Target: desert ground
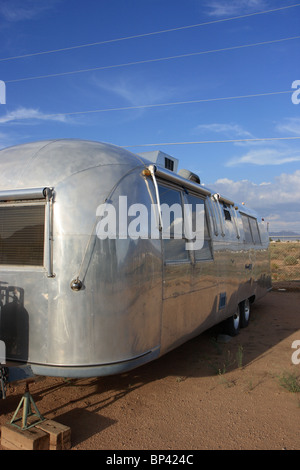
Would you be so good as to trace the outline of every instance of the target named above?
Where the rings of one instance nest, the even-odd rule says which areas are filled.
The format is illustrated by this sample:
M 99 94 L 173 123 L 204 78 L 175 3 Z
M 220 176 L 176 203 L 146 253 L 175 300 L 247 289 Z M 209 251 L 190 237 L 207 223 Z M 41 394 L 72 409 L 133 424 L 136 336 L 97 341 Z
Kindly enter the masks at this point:
M 293 342 L 300 339 L 300 289 L 297 283 L 289 283 L 286 287 L 278 286 L 252 306 L 250 325 L 229 341 L 221 335 L 219 327 L 213 328 L 152 363 L 120 376 L 74 380 L 51 378 L 41 378 L 29 387 L 33 397 L 43 416 L 71 427 L 72 450 L 194 450 L 244 449 L 255 450 L 300 450 L 300 364 L 293 363 L 300 355 L 292 346 Z M 0 426 L 7 423 L 11 418 L 24 392 L 24 384 L 9 385 L 6 399 L 0 401 Z

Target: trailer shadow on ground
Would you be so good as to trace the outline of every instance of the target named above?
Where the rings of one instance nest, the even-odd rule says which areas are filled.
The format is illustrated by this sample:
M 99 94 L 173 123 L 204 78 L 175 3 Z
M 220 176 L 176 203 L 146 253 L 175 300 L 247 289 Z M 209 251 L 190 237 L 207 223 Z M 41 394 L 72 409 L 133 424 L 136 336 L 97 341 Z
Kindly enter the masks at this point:
M 43 415 L 72 427 L 75 422 L 80 423 L 80 432 L 76 427 L 72 437 L 73 445 L 77 445 L 116 423 L 116 418 L 105 416 L 107 407 L 110 411 L 116 405 L 119 411 L 126 412 L 129 403 L 131 407 L 129 396 L 141 391 L 150 384 L 160 383 L 160 394 L 167 393 L 169 384 L 180 383 L 192 378 L 203 378 L 217 375 L 222 376 L 238 369 L 244 369 L 263 358 L 272 365 L 276 362 L 277 355 L 286 354 L 287 364 L 292 352 L 289 340 L 284 350 L 276 348 L 300 329 L 299 308 L 299 292 L 277 291 L 270 293 L 251 307 L 251 322 L 248 327 L 241 330 L 239 335 L 232 338 L 227 342 L 221 335 L 223 329 L 219 325 L 203 333 L 162 357 L 133 371 L 116 376 L 85 379 L 70 379 L 44 378 L 29 386 L 30 390 L 38 407 Z M 7 399 L 0 402 L 0 425 L 5 424 L 14 412 L 24 392 L 24 384 L 9 386 Z

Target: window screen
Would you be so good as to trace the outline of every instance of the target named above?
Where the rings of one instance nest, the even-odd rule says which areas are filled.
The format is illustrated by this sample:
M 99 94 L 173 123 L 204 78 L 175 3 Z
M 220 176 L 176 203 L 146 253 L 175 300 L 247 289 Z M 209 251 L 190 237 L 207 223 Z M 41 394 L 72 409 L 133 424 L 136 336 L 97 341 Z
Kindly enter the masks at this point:
M 16 205 L 6 205 L 0 206 L 0 264 L 11 265 L 24 265 L 43 266 L 44 242 L 44 231 L 45 205 L 41 204 L 24 205 L 18 204 Z

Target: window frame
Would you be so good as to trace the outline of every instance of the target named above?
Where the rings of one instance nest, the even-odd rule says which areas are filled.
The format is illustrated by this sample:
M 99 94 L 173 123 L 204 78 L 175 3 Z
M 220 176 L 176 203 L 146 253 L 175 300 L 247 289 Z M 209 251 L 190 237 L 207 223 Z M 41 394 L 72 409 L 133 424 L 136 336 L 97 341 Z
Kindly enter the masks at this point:
M 16 202 L 12 203 L 0 203 L 0 210 L 3 209 L 6 211 L 11 211 L 12 215 L 12 218 L 17 217 L 17 213 L 15 216 L 13 213 L 13 209 L 21 209 L 27 207 L 33 208 L 40 207 L 44 208 L 43 212 L 41 215 L 42 229 L 43 235 L 42 248 L 43 250 L 41 255 L 39 258 L 39 263 L 24 262 L 24 263 L 9 262 L 2 263 L 0 259 L 0 267 L 6 266 L 7 267 L 23 267 L 31 268 L 29 267 L 38 268 L 43 268 L 45 264 L 45 220 L 46 206 L 44 201 L 34 201 L 33 203 L 21 201 L 17 203 Z M 25 261 L 25 259 L 22 260 Z
M 241 212 L 240 213 L 240 214 L 242 222 L 244 235 L 244 239 L 243 240 L 245 244 L 260 245 L 262 245 L 261 236 L 258 223 L 257 218 L 248 214 Z M 251 220 L 254 224 L 255 222 L 255 227 L 257 231 L 258 239 L 258 241 L 255 241 L 255 240 L 252 227 L 250 222 Z M 244 222 L 246 219 L 247 221 L 247 225 L 249 229 L 248 234 L 250 234 L 250 236 L 251 240 L 246 239 L 246 234 Z
M 200 263 L 208 261 L 213 261 L 214 257 L 212 238 L 212 230 L 210 222 L 210 217 L 209 210 L 210 208 L 207 202 L 207 197 L 201 194 L 199 194 L 193 191 L 185 191 L 184 198 L 187 198 L 186 199 L 189 204 L 188 200 L 188 196 L 190 195 L 203 201 L 204 210 L 205 224 L 207 231 L 207 237 L 203 240 L 208 242 L 209 251 L 210 253 L 210 257 L 198 259 L 196 257 L 196 253 L 194 252 L 198 252 L 202 250 L 203 248 L 200 250 L 190 250 L 191 254 L 191 256 L 193 259 L 193 263 Z
M 188 240 L 184 237 L 183 224 L 182 226 L 182 238 L 175 238 L 171 237 L 171 235 L 169 239 L 163 237 L 163 229 L 162 227 L 161 236 L 162 247 L 163 251 L 164 263 L 168 265 L 173 264 L 191 264 L 190 250 L 184 250 L 188 253 L 185 259 L 165 259 L 165 242 L 172 240 L 181 240 L 185 244 Z M 177 192 L 179 195 L 181 207 L 181 214 L 183 223 L 184 224 L 183 198 L 183 189 L 167 181 L 161 180 L 159 179 L 157 182 L 158 187 L 158 191 L 160 191 L 160 188 L 165 188 Z M 160 206 L 165 203 L 161 200 L 161 195 L 159 192 L 160 202 Z M 176 202 L 174 200 L 174 205 Z
M 53 198 L 54 192 L 53 188 L 43 187 L 45 188 L 39 188 L 19 190 L 8 190 L 0 191 L 0 207 L 14 207 L 37 206 L 44 206 L 44 212 L 43 225 L 44 229 L 43 236 L 43 249 L 42 264 L 0 264 L 0 269 L 21 271 L 19 270 L 30 271 L 42 271 L 47 273 L 47 277 L 54 277 L 53 268 L 53 251 L 52 247 L 53 235 Z
M 261 239 L 261 237 L 258 224 L 257 219 L 251 216 L 248 216 L 249 220 L 249 224 L 254 245 L 260 245 L 262 244 Z M 256 232 L 255 235 L 258 235 L 258 241 L 256 241 L 256 237 L 254 237 L 254 235 L 253 231 L 254 227 Z M 251 223 L 255 224 L 253 228 L 251 224 Z
M 186 249 L 187 255 L 186 259 L 165 259 L 165 250 L 163 245 L 164 264 L 192 264 L 213 261 L 214 257 L 211 229 L 210 217 L 209 212 L 210 209 L 207 203 L 207 197 L 204 195 L 188 189 L 183 187 L 180 187 L 173 183 L 162 179 L 157 179 L 158 191 L 160 187 L 169 189 L 175 191 L 179 193 L 181 204 L 181 212 L 183 224 L 182 229 L 182 239 L 181 239 L 183 243 L 191 242 L 193 240 L 190 240 L 184 236 L 184 212 L 183 208 L 185 203 L 189 203 L 187 196 L 190 195 L 199 199 L 203 201 L 205 221 L 208 235 L 207 240 L 209 246 L 210 256 L 209 258 L 197 259 L 196 260 L 195 251 L 202 251 L 200 250 L 192 250 Z M 159 193 L 160 199 L 160 206 L 165 203 L 161 201 L 161 196 Z M 167 240 L 163 238 L 161 232 L 161 241 Z M 169 238 L 172 239 L 177 240 L 174 238 Z

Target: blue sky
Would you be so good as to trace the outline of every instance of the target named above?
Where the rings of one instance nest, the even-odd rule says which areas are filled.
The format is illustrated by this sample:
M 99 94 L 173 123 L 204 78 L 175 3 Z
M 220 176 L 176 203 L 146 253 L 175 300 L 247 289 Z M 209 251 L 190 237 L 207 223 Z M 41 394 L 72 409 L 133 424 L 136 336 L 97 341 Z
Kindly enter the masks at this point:
M 199 173 L 202 183 L 257 210 L 269 222 L 271 231 L 288 230 L 300 232 L 300 140 L 290 138 L 300 137 L 300 104 L 292 103 L 292 83 L 300 78 L 299 62 L 300 32 L 300 4 L 292 0 L 86 0 L 0 0 L 0 78 L 6 86 L 6 104 L 0 104 L 0 147 L 53 138 L 80 138 L 106 142 L 128 147 L 133 152 L 161 150 L 179 159 L 179 168 L 186 168 Z M 183 144 L 183 142 L 205 142 L 211 143 Z M 275 140 L 243 140 L 275 138 Z

